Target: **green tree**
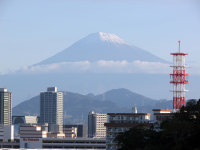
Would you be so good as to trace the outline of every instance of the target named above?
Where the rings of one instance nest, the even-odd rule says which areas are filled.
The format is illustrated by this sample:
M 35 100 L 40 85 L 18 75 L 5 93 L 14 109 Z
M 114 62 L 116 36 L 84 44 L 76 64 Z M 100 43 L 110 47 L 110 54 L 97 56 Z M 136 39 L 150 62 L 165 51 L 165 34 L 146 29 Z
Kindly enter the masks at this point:
M 137 126 L 133 128 L 132 128 L 128 131 L 123 133 L 118 136 L 114 139 L 118 142 L 119 150 L 166 150 L 200 150 L 200 100 L 197 101 L 193 99 L 187 102 L 186 106 L 181 108 L 179 112 L 173 113 L 171 119 L 166 120 L 162 123 L 160 128 L 160 132 L 156 132 L 153 128 L 146 128 L 143 126 Z

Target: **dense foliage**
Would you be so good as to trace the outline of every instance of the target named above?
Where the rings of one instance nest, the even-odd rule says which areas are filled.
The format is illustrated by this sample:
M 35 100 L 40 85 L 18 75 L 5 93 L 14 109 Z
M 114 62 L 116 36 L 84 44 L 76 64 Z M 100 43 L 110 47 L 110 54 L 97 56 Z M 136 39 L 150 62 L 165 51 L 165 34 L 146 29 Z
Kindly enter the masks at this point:
M 143 126 L 139 126 L 132 128 L 128 131 L 123 133 L 118 136 L 117 136 L 115 140 L 117 141 L 119 146 L 119 150 L 200 150 L 200 99 L 199 101 L 193 100 L 189 100 L 186 105 L 186 106 L 181 108 L 179 112 L 175 113 L 173 113 L 171 119 L 169 119 L 165 121 L 161 124 L 160 129 L 159 131 L 156 131 L 153 127 L 148 129 Z

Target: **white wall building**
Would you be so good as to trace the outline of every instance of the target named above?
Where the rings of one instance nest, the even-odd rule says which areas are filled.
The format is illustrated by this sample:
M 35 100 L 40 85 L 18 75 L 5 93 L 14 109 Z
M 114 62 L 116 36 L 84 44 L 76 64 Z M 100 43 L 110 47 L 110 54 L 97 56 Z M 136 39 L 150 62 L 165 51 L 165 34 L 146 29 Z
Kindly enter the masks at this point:
M 127 131 L 132 127 L 136 126 L 140 124 L 142 124 L 146 126 L 150 126 L 152 124 L 149 124 L 150 118 L 150 114 L 148 113 L 108 113 L 108 123 L 105 123 L 106 129 L 106 149 L 109 150 L 116 150 L 117 148 L 117 143 L 115 142 L 114 141 L 115 138 L 119 133 Z
M 0 140 L 4 142 L 13 141 L 14 139 L 14 126 L 12 125 L 0 125 Z
M 105 114 L 96 113 L 92 111 L 92 112 L 89 113 L 88 118 L 88 137 L 93 138 L 93 137 L 96 138 L 105 138 L 106 136 L 106 126 L 105 128 L 104 123 L 108 122 L 107 121 L 107 115 Z
M 42 148 L 42 138 L 47 138 L 47 131 L 42 131 L 41 126 L 33 125 L 24 125 L 20 126 L 20 148 L 31 148 L 33 147 Z
M 15 124 L 37 124 L 38 122 L 38 116 L 12 116 L 12 123 Z
M 151 110 L 153 111 L 153 121 L 159 123 L 161 123 L 162 121 L 166 121 L 165 120 L 170 118 L 172 114 L 172 110 L 170 109 L 155 109 Z

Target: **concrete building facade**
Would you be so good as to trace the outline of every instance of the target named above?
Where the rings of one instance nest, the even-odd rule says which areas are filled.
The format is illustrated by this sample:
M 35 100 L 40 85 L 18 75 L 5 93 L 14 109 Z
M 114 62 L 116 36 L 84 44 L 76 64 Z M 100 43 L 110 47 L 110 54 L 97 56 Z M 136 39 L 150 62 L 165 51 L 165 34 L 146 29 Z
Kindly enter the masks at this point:
M 12 125 L 0 125 L 0 141 L 5 142 L 14 141 L 14 126 Z
M 78 128 L 76 127 L 63 127 L 63 131 L 64 133 L 66 138 L 77 138 L 77 134 Z
M 109 150 L 116 150 L 117 148 L 117 144 L 114 140 L 116 136 L 123 132 L 127 131 L 132 127 L 143 124 L 143 125 L 148 126 L 152 125 L 149 123 L 150 119 L 150 114 L 148 113 L 108 113 L 108 123 L 105 123 L 106 129 L 106 149 Z
M 0 124 L 7 125 L 11 125 L 12 123 L 12 96 L 11 92 L 10 92 L 5 88 L 0 88 Z
M 50 128 L 51 133 L 52 132 L 56 132 L 51 130 L 58 130 L 57 132 L 63 132 L 63 93 L 57 91 L 57 87 L 49 87 L 46 92 L 41 92 L 40 95 L 40 123 L 44 124 L 47 123 Z M 55 127 L 58 126 L 58 129 Z
M 31 149 L 61 149 L 78 150 L 83 150 L 81 149 L 88 150 L 105 150 L 106 146 L 105 141 L 106 143 L 105 139 L 101 139 L 85 138 L 25 138 L 23 141 L 23 138 L 20 142 L 20 148 L 27 148 L 24 146 L 26 146 Z
M 12 116 L 12 122 L 14 125 L 17 124 L 37 124 L 38 122 L 38 116 Z
M 158 123 L 162 123 L 160 122 L 167 120 L 165 119 L 170 119 L 172 115 L 172 110 L 170 109 L 155 109 L 151 110 L 153 111 L 153 121 Z
M 24 125 L 20 126 L 20 148 L 29 148 L 36 147 L 41 148 L 41 144 L 42 138 L 47 138 L 47 131 L 42 131 L 42 130 L 41 126 L 35 125 Z
M 107 121 L 107 115 L 105 114 L 96 113 L 92 111 L 92 112 L 89 113 L 88 118 L 88 137 L 91 138 L 105 138 L 106 136 L 106 127 L 104 125 Z
M 88 129 L 87 125 L 81 124 L 72 124 L 68 125 L 64 125 L 63 128 L 64 131 L 64 128 L 73 128 L 73 127 L 77 128 L 77 137 L 81 138 L 85 137 L 84 138 L 88 137 L 87 134 Z

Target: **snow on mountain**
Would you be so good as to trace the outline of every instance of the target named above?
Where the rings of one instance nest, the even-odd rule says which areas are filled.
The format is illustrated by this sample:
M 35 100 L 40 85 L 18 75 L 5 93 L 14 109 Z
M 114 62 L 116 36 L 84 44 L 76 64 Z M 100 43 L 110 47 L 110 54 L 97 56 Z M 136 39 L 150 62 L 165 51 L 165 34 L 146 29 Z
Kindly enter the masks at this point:
M 115 34 L 107 33 L 99 32 L 99 35 L 101 40 L 106 42 L 110 42 L 118 44 L 123 44 L 130 45 L 128 43 L 116 35 Z
M 168 62 L 154 55 L 149 52 L 142 49 L 129 44 L 124 40 L 117 36 L 117 35 L 109 33 L 97 32 L 99 33 L 94 33 L 89 35 L 84 38 L 81 39 L 66 49 L 58 53 L 51 57 L 44 60 L 37 64 L 35 65 L 40 65 L 56 63 L 65 62 L 73 62 L 86 61 L 95 62 L 100 60 L 113 61 L 125 61 L 123 60 L 130 62 L 136 61 L 155 62 L 159 62 L 164 63 Z

